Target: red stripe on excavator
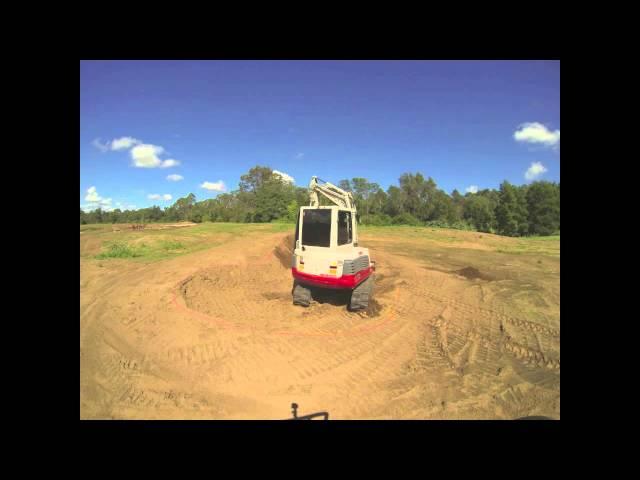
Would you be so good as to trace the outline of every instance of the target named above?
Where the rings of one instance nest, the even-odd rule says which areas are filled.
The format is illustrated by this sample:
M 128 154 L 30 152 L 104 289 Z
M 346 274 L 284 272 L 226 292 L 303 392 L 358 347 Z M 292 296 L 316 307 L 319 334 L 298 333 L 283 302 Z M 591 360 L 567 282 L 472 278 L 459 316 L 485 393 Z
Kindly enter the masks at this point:
M 323 275 L 325 274 L 316 275 L 305 273 L 298 270 L 294 267 L 292 267 L 292 273 L 293 277 L 301 282 L 317 286 L 328 288 L 354 288 L 372 273 L 371 267 L 362 270 L 353 275 L 344 275 L 340 277 L 336 277 L 332 275 Z

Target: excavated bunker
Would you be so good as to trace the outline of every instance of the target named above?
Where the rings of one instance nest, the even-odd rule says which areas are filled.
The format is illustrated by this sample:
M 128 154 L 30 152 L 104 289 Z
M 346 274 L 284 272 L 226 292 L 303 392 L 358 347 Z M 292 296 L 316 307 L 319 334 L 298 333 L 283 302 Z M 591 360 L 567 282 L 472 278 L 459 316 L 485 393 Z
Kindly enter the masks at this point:
M 391 298 L 390 293 L 396 288 L 389 277 L 377 273 L 373 296 L 366 311 L 350 312 L 347 308 L 350 292 L 321 289 L 312 289 L 312 304 L 307 308 L 293 305 L 292 300 L 293 279 L 291 275 L 291 258 L 293 254 L 294 235 L 290 234 L 277 243 L 267 255 L 250 255 L 237 259 L 234 263 L 223 263 L 203 268 L 184 280 L 180 285 L 179 291 L 186 305 L 190 309 L 209 316 L 213 322 L 271 330 L 312 326 L 328 331 L 345 329 L 344 319 L 350 325 L 383 315 Z M 223 261 L 231 262 L 232 258 Z

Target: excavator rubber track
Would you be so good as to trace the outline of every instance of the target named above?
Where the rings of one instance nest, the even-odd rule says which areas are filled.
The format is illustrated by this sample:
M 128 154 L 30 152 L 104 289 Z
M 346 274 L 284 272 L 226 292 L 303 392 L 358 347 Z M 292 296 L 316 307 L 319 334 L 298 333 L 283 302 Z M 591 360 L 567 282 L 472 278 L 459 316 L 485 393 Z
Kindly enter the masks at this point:
M 371 275 L 364 281 L 355 288 L 352 293 L 349 305 L 349 310 L 354 311 L 363 310 L 367 308 L 369 304 L 369 300 L 372 298 L 374 285 L 374 275 Z
M 294 280 L 292 296 L 293 294 L 293 304 L 308 307 L 311 301 L 311 292 L 309 288 L 305 287 Z

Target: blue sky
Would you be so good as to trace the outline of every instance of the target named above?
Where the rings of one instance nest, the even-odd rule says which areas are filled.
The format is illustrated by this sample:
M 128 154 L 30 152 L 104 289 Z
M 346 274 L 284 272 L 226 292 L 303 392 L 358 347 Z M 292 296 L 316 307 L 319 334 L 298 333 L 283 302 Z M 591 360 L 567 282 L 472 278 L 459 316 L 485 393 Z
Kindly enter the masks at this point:
M 559 181 L 560 155 L 560 62 L 524 61 L 82 61 L 80 67 L 80 202 L 86 209 L 166 206 L 192 191 L 199 201 L 237 188 L 240 176 L 257 164 L 269 166 L 294 178 L 297 186 L 306 186 L 312 174 L 334 183 L 344 178 L 364 177 L 386 188 L 397 183 L 402 172 L 419 172 L 434 179 L 448 194 L 455 188 L 464 194 L 467 189 L 497 188 L 504 179 L 518 185 L 537 179 Z

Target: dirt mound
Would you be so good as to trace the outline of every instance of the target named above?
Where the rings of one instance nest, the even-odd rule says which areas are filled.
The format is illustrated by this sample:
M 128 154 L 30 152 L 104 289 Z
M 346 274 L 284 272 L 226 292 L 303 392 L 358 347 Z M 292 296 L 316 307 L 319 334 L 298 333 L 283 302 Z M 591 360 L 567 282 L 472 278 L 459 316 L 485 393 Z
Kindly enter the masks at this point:
M 292 259 L 294 248 L 294 234 L 290 234 L 285 237 L 274 249 L 274 254 L 279 261 L 283 268 L 291 268 L 292 263 Z
M 473 267 L 467 267 L 454 272 L 455 273 L 469 279 L 478 279 L 490 281 L 493 280 L 493 277 L 482 273 L 477 269 Z
M 350 299 L 351 291 L 311 288 L 312 301 L 309 308 L 296 308 L 292 306 L 292 295 L 291 290 L 293 283 L 290 271 L 290 267 L 293 236 L 287 236 L 274 249 L 275 260 L 260 262 L 251 262 L 226 268 L 212 267 L 201 269 L 181 282 L 180 293 L 186 306 L 190 309 L 211 317 L 213 322 L 270 330 L 284 328 L 312 327 L 329 333 L 336 332 L 344 327 L 337 319 L 346 318 L 359 321 L 377 317 L 385 312 L 384 304 L 388 302 L 395 288 L 391 278 L 381 275 L 376 280 L 373 299 L 366 311 L 350 312 L 346 309 Z

